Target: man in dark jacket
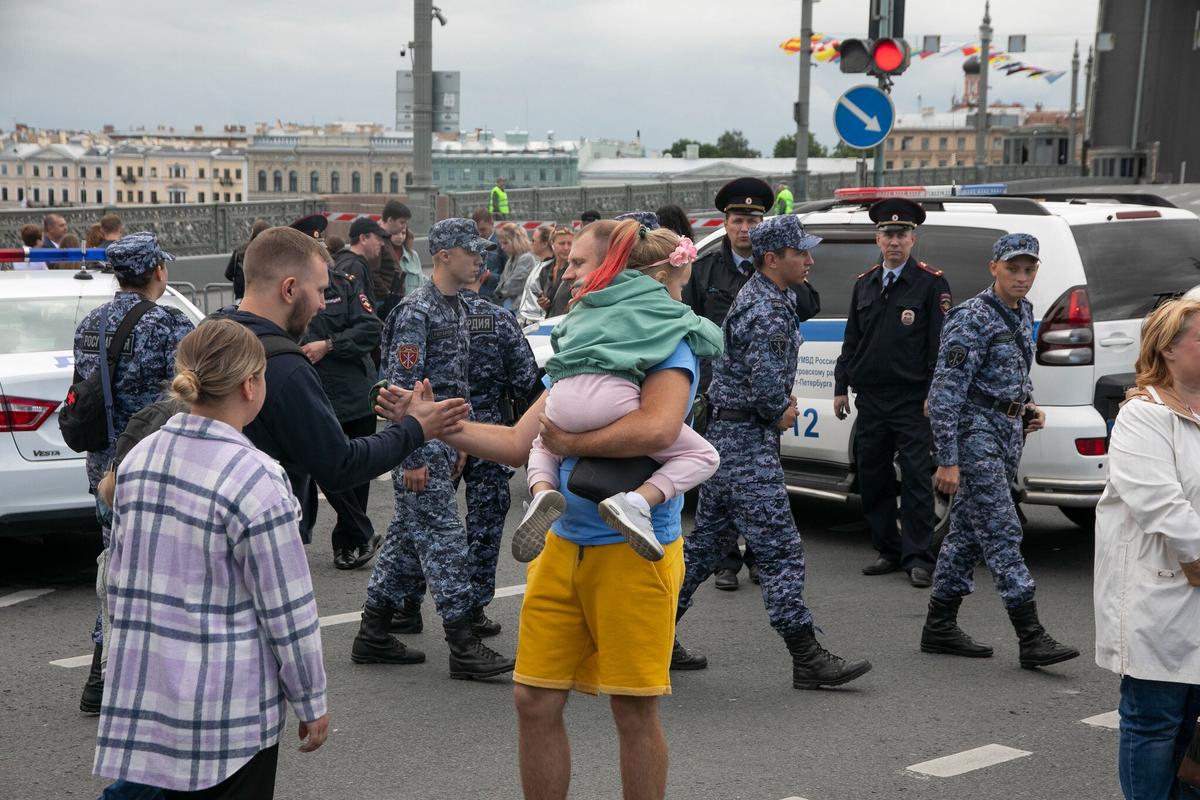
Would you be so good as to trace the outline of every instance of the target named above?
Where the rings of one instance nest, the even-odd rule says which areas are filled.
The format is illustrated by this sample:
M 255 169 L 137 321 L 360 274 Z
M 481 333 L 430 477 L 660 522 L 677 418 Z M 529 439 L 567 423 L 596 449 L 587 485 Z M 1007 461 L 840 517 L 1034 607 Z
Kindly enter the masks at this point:
M 270 227 L 269 223 L 261 218 L 253 222 L 249 239 L 235 248 L 231 255 L 224 272 L 224 277 L 233 284 L 234 298 L 235 303 L 241 300 L 245 293 L 245 283 L 243 263 L 245 251 L 251 241 L 260 233 Z M 108 215 L 100 220 L 102 225 Z
M 356 288 L 355 294 L 365 293 L 372 307 L 372 312 L 383 292 L 373 284 L 372 276 L 372 265 L 379 263 L 381 251 L 388 236 L 387 232 L 376 222 L 365 216 L 360 216 L 353 221 L 348 234 L 350 245 L 333 255 L 335 270 L 351 279 Z
M 302 505 L 301 536 L 306 543 L 310 541 L 317 508 L 316 482 L 329 491 L 347 490 L 391 470 L 426 441 L 457 428 L 470 409 L 465 399 L 454 398 L 435 403 L 429 386 L 413 392 L 405 414 L 391 416 L 393 424 L 373 435 L 350 439 L 344 433 L 315 368 L 295 340 L 304 334 L 313 316 L 323 308 L 329 280 L 328 256 L 320 241 L 290 228 L 270 228 L 247 247 L 245 262 L 246 295 L 238 309 L 227 316 L 254 331 L 271 355 L 266 368 L 267 398 L 259 415 L 243 432 L 255 445 L 282 464 Z
M 376 418 L 368 398 L 377 374 L 372 355 L 378 347 L 382 328 L 364 286 L 340 270 L 339 264 L 363 256 L 352 247 L 339 253 L 339 262 L 329 270 L 329 284 L 324 293 L 324 307 L 309 323 L 302 349 L 314 366 L 343 431 L 350 440 L 375 434 Z M 338 516 L 332 534 L 335 568 L 354 569 L 368 562 L 382 543 L 382 534 L 375 534 L 367 511 L 370 483 L 368 479 L 348 490 L 336 491 L 324 487 L 326 498 Z M 377 236 L 360 234 L 358 248 Z

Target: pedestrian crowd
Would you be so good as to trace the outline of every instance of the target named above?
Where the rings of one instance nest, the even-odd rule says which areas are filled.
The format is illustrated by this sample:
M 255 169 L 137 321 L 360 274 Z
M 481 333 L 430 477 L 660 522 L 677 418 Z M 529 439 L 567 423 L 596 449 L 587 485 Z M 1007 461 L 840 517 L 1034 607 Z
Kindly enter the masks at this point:
M 427 657 L 400 637 L 422 633 L 427 593 L 449 646 L 449 677 L 482 681 L 513 674 L 521 781 L 526 797 L 566 798 L 572 771 L 564 711 L 570 691 L 608 695 L 618 735 L 624 797 L 663 798 L 668 749 L 657 698 L 672 692 L 670 671 L 705 669 L 708 657 L 680 643 L 679 625 L 705 580 L 731 591 L 745 566 L 790 662 L 794 689 L 836 687 L 864 678 L 873 664 L 827 651 L 805 594 L 806 554 L 788 499 L 778 445 L 799 414 L 793 386 L 803 341 L 800 324 L 820 312 L 820 241 L 791 211 L 793 198 L 752 177 L 725 184 L 713 201 L 726 220 L 721 245 L 698 255 L 686 215 L 676 206 L 526 231 L 511 221 L 503 182 L 470 217 L 441 220 L 429 229 L 430 274 L 422 270 L 404 204 L 389 200 L 379 222 L 359 217 L 341 247 L 330 247 L 322 214 L 279 228 L 258 222 L 227 264 L 238 301 L 195 327 L 179 312 L 160 305 L 172 257 L 149 232 L 129 235 L 98 222 L 120 291 L 81 322 L 76 334 L 76 382 L 99 373 L 110 396 L 107 447 L 87 453 L 87 475 L 104 533 L 93 662 L 79 707 L 100 717 L 94 772 L 115 781 L 104 797 L 271 797 L 286 705 L 297 715 L 303 752 L 325 743 L 330 721 L 317 613 L 304 547 L 312 541 L 320 491 L 335 514 L 331 545 L 337 569 L 372 568 L 350 657 L 355 664 L 417 664 Z M 1004 234 L 992 247 L 990 287 L 957 303 L 943 271 L 912 256 L 926 211 L 916 202 L 890 197 L 870 207 L 880 258 L 855 281 L 833 394 L 839 420 L 856 411 L 855 454 L 864 512 L 878 555 L 863 574 L 904 573 L 910 585 L 931 592 L 919 643 L 925 653 L 984 659 L 995 652 L 958 627 L 958 612 L 983 562 L 1012 623 L 1020 667 L 1045 668 L 1080 656 L 1042 627 L 1011 487 L 1025 440 L 1045 426 L 1031 383 L 1033 315 L 1027 296 L 1040 266 L 1038 239 L 1027 233 Z M 1200 710 L 1196 590 L 1200 583 L 1200 302 L 1167 300 L 1145 321 L 1136 383 L 1114 427 L 1109 484 L 1097 512 L 1096 662 L 1122 675 L 1120 777 L 1127 798 L 1164 798 L 1200 771 L 1193 733 Z M 485 644 L 502 626 L 489 616 L 514 469 L 525 466 L 531 500 L 509 538 L 513 557 L 528 564 L 515 657 Z M 383 532 L 366 511 L 372 479 L 390 471 L 394 514 Z M 540 373 L 522 328 L 559 316 L 550 337 L 554 353 Z M 946 541 L 934 551 L 935 491 L 953 497 Z M 682 528 L 684 493 L 699 488 L 694 531 Z M 48 216 L 45 235 L 60 247 L 66 229 Z M 465 482 L 465 524 L 456 497 Z

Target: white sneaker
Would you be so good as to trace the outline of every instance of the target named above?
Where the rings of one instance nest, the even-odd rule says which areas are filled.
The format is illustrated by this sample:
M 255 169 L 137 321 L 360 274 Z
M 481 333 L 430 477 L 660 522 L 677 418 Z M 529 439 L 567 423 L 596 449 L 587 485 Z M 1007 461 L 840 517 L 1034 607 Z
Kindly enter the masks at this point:
M 624 494 L 616 494 L 599 503 L 599 513 L 604 522 L 622 535 L 636 552 L 645 559 L 652 561 L 660 560 L 664 555 L 664 550 L 654 534 L 651 516 L 649 510 L 629 501 Z
M 519 562 L 527 563 L 536 558 L 544 547 L 546 535 L 553 523 L 561 516 L 565 509 L 565 497 L 557 490 L 546 490 L 536 494 L 526 505 L 526 513 L 514 532 L 511 543 L 513 557 Z

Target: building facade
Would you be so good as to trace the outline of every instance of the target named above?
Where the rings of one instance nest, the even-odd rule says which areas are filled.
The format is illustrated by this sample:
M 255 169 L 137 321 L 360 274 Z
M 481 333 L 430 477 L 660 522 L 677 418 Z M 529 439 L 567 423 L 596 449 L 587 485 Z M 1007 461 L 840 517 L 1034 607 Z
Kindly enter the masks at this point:
M 472 133 L 460 133 L 457 138 L 433 141 L 432 170 L 433 183 L 442 191 L 460 191 L 490 188 L 498 177 L 506 178 L 509 188 L 537 188 L 579 185 L 579 147 L 575 141 L 558 142 L 551 131 L 546 140 L 531 141 L 527 131 L 515 130 L 506 132 L 502 140 L 497 140 L 491 131 L 480 129 Z
M 117 205 L 170 204 L 219 202 L 241 202 L 247 199 L 247 162 L 245 152 L 239 149 L 221 148 L 202 150 L 166 145 L 121 144 L 110 152 L 114 185 L 113 199 Z
M 51 207 L 97 204 L 113 201 L 111 164 L 107 147 L 66 143 L 59 144 L 10 143 L 0 151 L 0 207 Z
M 412 132 L 378 130 L 364 132 L 344 132 L 271 130 L 252 136 L 247 149 L 249 177 L 248 191 L 250 199 L 267 199 L 283 195 L 322 194 L 401 194 L 412 179 Z
M 899 114 L 886 142 L 885 169 L 908 169 L 975 165 L 976 113 L 965 109 L 947 112 L 937 112 L 928 107 L 917 114 Z M 988 163 L 999 164 L 1003 159 L 1005 131 L 1018 127 L 1021 121 L 1021 108 L 1009 106 L 991 106 L 989 110 L 988 121 L 991 125 L 985 145 Z

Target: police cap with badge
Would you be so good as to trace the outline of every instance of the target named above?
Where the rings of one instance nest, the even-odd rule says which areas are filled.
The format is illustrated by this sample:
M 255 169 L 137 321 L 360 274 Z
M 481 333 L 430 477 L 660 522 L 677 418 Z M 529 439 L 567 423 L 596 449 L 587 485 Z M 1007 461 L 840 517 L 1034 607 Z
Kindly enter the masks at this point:
M 762 217 L 773 207 L 775 196 L 769 184 L 761 179 L 752 177 L 736 178 L 725 184 L 715 196 L 714 203 L 717 210 L 727 214 L 741 214 Z
M 871 220 L 876 223 L 876 229 L 881 232 L 888 233 L 898 233 L 914 230 L 926 220 L 926 212 L 920 204 L 905 198 L 887 198 L 878 201 L 871 205 L 868 214 Z
M 474 220 L 462 218 L 449 218 L 437 222 L 430 229 L 428 236 L 430 252 L 435 254 L 441 251 L 458 247 L 478 255 L 496 248 L 496 244 L 480 236 L 477 225 Z
M 317 238 L 325 231 L 328 225 L 328 219 L 322 214 L 312 214 L 297 219 L 288 226 L 295 229 L 309 236 Z

